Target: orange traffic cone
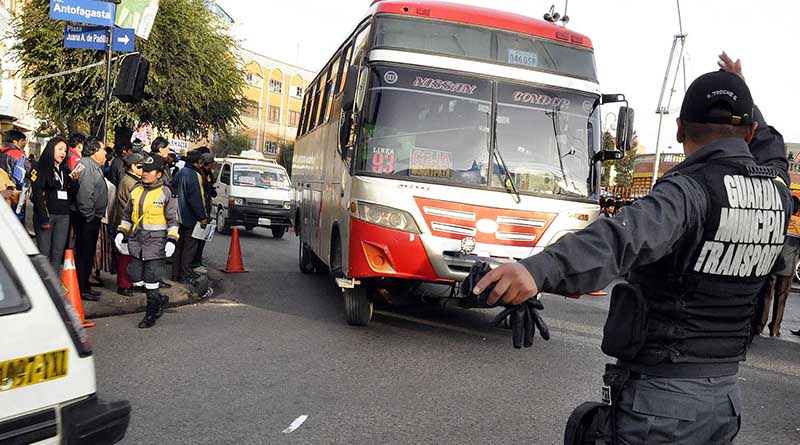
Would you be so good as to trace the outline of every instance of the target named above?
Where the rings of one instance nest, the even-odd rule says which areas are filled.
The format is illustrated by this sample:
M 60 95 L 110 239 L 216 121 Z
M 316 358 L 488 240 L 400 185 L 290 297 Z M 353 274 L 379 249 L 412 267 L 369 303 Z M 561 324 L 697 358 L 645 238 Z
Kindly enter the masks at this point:
M 227 264 L 223 272 L 230 273 L 238 273 L 249 272 L 243 266 L 239 237 L 238 228 L 234 228 L 233 231 L 229 252 Z
M 85 315 L 82 304 L 81 296 L 75 264 L 74 254 L 72 249 L 66 249 L 65 254 L 64 265 L 62 273 L 62 281 L 68 300 L 76 310 L 84 327 L 93 327 L 97 325 L 93 322 L 86 322 Z

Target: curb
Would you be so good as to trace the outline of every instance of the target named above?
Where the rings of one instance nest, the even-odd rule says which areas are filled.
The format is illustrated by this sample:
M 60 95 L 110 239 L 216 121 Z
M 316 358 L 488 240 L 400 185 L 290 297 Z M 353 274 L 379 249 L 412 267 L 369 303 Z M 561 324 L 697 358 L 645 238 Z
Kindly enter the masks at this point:
M 137 293 L 129 297 L 116 294 L 116 277 L 106 273 L 101 273 L 101 278 L 105 284 L 104 288 L 95 287 L 102 293 L 98 302 L 84 301 L 83 306 L 86 318 L 91 319 L 121 315 L 144 312 L 146 308 L 146 297 L 144 293 Z M 209 290 L 213 291 L 209 284 L 210 280 L 207 274 L 201 274 L 196 287 L 177 283 L 170 280 L 165 280 L 173 287 L 166 289 L 160 289 L 160 293 L 170 298 L 167 307 L 177 307 L 202 301 L 211 295 L 206 295 Z

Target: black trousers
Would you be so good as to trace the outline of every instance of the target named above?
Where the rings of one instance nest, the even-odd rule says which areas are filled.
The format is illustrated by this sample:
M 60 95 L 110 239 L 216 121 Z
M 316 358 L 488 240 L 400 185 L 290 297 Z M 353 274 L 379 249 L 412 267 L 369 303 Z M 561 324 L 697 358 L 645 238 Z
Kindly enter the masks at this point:
M 83 218 L 76 218 L 75 223 L 76 240 L 75 245 L 75 250 L 76 270 L 78 278 L 78 282 L 81 292 L 86 292 L 90 289 L 88 281 L 92 271 L 95 257 L 97 242 L 101 225 L 101 218 L 94 217 L 89 223 Z
M 147 299 L 147 305 L 146 314 L 152 316 L 156 314 L 161 304 L 159 289 L 160 281 L 164 274 L 165 259 L 156 259 L 144 261 L 138 258 L 132 258 L 129 267 L 128 272 L 131 278 L 134 283 L 144 283 Z
M 180 225 L 179 230 L 179 237 L 175 253 L 173 256 L 173 267 L 172 272 L 174 278 L 187 278 L 191 275 L 192 269 L 192 264 L 200 241 L 191 237 L 193 228 Z

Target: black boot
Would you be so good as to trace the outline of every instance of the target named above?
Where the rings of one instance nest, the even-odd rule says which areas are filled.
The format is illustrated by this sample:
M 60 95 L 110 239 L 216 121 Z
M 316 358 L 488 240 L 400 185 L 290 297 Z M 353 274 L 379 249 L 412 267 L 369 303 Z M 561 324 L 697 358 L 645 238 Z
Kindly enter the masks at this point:
M 147 303 L 146 314 L 143 320 L 138 325 L 139 328 L 149 328 L 155 325 L 158 316 L 157 316 L 159 309 L 160 298 L 158 289 L 147 289 L 146 293 L 147 295 Z
M 138 328 L 143 329 L 149 328 L 155 325 L 156 323 L 157 318 L 153 315 L 147 314 L 143 319 L 138 325 Z
M 165 295 L 161 294 L 159 298 L 160 298 L 159 306 L 157 311 L 154 318 L 158 319 L 162 316 L 167 305 L 169 301 L 169 297 Z

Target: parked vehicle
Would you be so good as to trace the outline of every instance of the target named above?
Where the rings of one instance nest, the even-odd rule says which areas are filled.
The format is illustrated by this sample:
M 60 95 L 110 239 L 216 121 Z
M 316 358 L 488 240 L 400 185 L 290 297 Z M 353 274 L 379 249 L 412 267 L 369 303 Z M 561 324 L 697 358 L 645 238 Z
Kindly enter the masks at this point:
M 106 402 L 96 396 L 95 367 L 90 341 L 74 308 L 66 301 L 60 278 L 55 275 L 46 257 L 40 254 L 14 214 L 4 201 L 0 200 L 0 229 L 5 235 L 0 238 L 0 340 L 0 443 L 91 444 L 114 443 L 124 438 L 130 419 L 130 404 L 126 401 Z
M 294 214 L 294 190 L 289 176 L 284 168 L 273 161 L 258 160 L 252 157 L 229 157 L 216 162 L 215 184 L 217 195 L 213 200 L 213 210 L 211 214 L 215 216 L 218 233 L 229 234 L 233 226 L 242 226 L 249 231 L 257 227 L 269 228 L 275 238 L 281 238 L 288 228 L 292 226 L 292 218 Z

